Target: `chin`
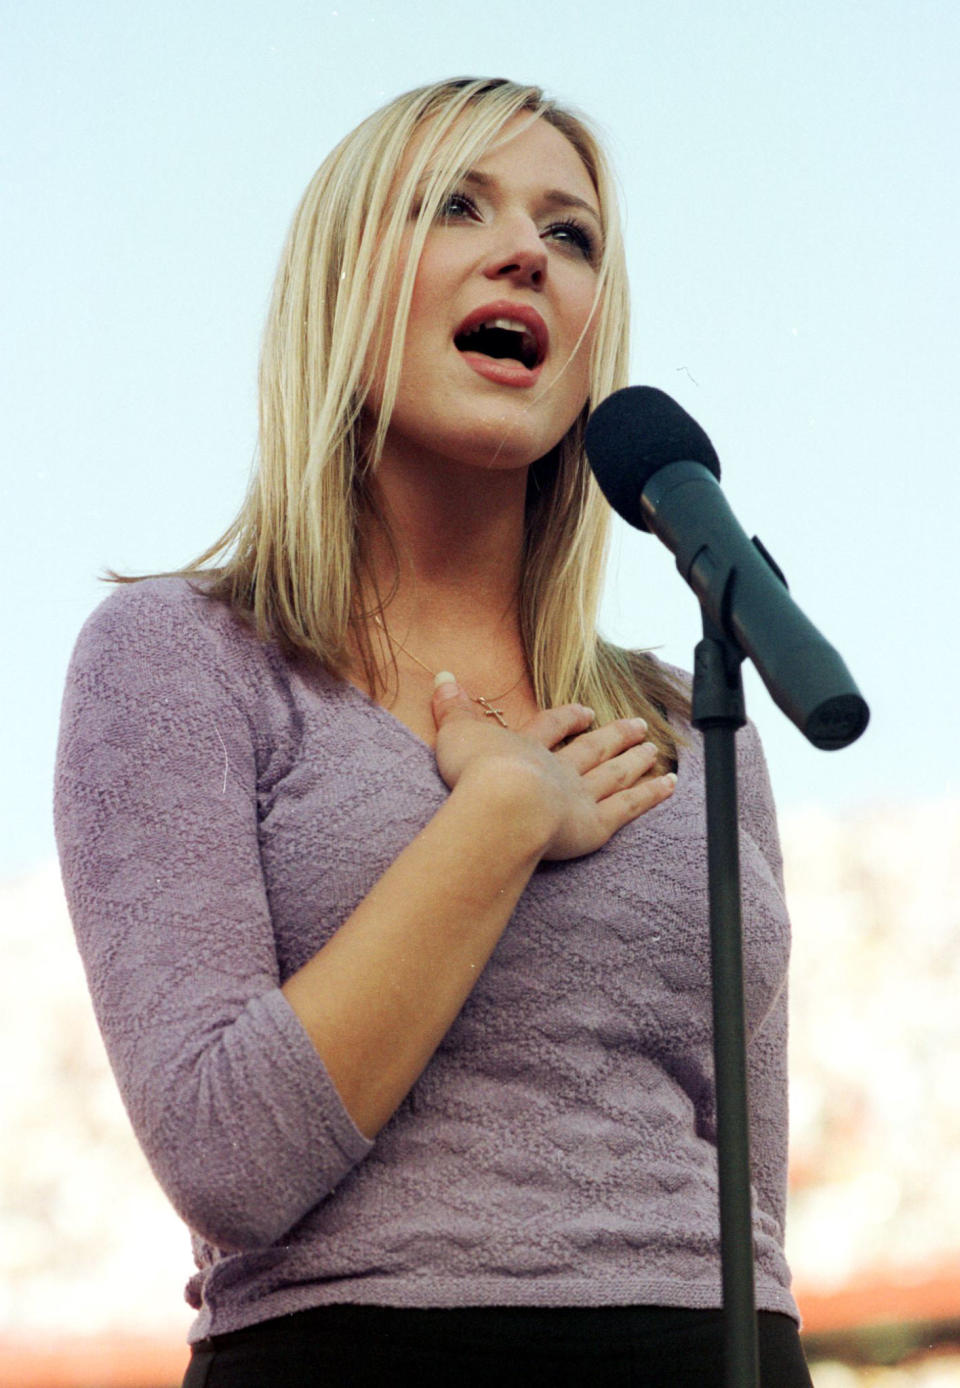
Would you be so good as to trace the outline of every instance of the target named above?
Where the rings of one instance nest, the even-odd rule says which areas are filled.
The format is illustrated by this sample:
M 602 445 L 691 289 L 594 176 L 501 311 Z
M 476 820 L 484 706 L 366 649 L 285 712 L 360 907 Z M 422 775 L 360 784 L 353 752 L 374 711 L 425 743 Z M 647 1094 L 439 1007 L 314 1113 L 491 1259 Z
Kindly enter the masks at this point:
M 455 464 L 490 471 L 522 470 L 552 452 L 576 421 L 583 409 L 583 398 L 550 401 L 541 397 L 540 401 L 464 399 L 463 392 L 440 400 L 432 409 L 425 408 L 426 390 L 413 395 L 414 407 L 410 408 L 411 394 L 405 391 L 392 416 L 383 461 L 387 465 L 422 467 Z
M 544 428 L 528 418 L 504 419 L 502 415 L 494 420 L 478 419 L 468 424 L 468 431 L 457 430 L 457 437 L 438 438 L 436 452 L 469 465 L 487 469 L 502 469 L 525 468 L 552 452 L 570 429 L 580 411 L 569 421 L 565 420 L 551 428 Z
M 485 444 L 473 441 L 469 449 L 461 453 L 457 459 L 467 465 L 486 470 L 506 471 L 524 469 L 530 466 L 545 454 L 550 452 L 553 445 L 544 448 L 542 444 L 515 440 L 505 440 L 502 436 Z
M 527 448 L 509 447 L 501 440 L 499 446 L 492 447 L 486 452 L 479 449 L 471 449 L 469 456 L 461 456 L 456 460 L 465 465 L 489 472 L 511 472 L 525 470 L 553 452 L 553 446 L 545 448 L 539 446 Z

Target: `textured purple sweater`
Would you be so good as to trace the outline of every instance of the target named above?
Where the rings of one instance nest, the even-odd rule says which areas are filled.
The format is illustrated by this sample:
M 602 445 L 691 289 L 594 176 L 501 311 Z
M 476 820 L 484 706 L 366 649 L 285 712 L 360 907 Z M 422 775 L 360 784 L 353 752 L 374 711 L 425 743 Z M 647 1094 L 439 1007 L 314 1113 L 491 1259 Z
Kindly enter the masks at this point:
M 56 822 L 65 886 L 97 1016 L 131 1122 L 160 1184 L 193 1233 L 197 1269 L 185 1293 L 198 1312 L 190 1340 L 323 1303 L 348 1302 L 417 1307 L 483 1305 L 712 1307 L 721 1304 L 702 758 L 698 734 L 688 733 L 675 794 L 585 859 L 539 865 L 472 994 L 414 1089 L 372 1144 L 356 1129 L 280 985 L 321 947 L 448 796 L 429 747 L 355 688 L 260 641 L 222 605 L 171 578 L 120 588 L 88 620 L 77 643 L 65 692 L 56 787 Z M 774 814 L 760 745 L 751 727 L 738 736 L 758 1307 L 797 1315 L 782 1249 L 786 1177 L 786 975 L 789 945 Z

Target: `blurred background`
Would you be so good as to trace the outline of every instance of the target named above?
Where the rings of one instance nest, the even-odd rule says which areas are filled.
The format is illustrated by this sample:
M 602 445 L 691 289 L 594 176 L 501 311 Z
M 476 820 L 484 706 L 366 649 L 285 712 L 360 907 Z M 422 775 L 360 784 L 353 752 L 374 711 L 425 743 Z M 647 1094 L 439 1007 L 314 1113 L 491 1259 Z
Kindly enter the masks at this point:
M 0 672 L 5 787 L 0 855 L 0 1385 L 154 1388 L 178 1382 L 186 1360 L 188 1238 L 155 1186 L 127 1126 L 92 1019 L 59 883 L 49 810 L 60 691 L 76 632 L 105 591 L 98 577 L 106 565 L 133 572 L 175 567 L 198 554 L 234 517 L 254 458 L 257 345 L 277 258 L 293 208 L 319 161 L 350 127 L 393 94 L 445 75 L 496 74 L 534 82 L 593 117 L 613 153 L 625 207 L 634 307 L 633 379 L 672 393 L 714 439 L 733 509 L 778 559 L 800 604 L 844 655 L 874 711 L 869 733 L 843 753 L 818 753 L 786 722 L 748 671 L 747 705 L 763 736 L 781 818 L 793 921 L 791 1258 L 817 1387 L 960 1384 L 960 919 L 960 747 L 944 705 L 960 671 L 945 595 L 958 496 L 955 421 L 960 213 L 956 167 L 960 8 L 948 1 L 611 0 L 608 4 L 336 0 L 53 3 L 0 4 L 0 305 L 0 422 L 8 656 Z M 603 615 L 605 633 L 689 667 L 699 631 L 696 604 L 661 545 L 617 525 Z M 920 738 L 918 716 L 931 708 L 948 720 Z

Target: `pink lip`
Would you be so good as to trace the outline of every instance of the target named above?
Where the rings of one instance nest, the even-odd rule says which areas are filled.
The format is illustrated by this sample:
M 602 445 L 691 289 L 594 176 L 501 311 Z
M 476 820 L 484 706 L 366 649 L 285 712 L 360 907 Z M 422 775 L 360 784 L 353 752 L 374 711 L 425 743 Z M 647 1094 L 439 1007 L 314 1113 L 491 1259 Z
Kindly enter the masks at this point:
M 542 364 L 530 369 L 513 360 L 492 358 L 482 354 L 468 351 L 460 353 L 463 361 L 479 375 L 497 384 L 514 387 L 530 387 L 536 384 L 542 369 Z
M 532 334 L 536 343 L 538 359 L 537 365 L 531 369 L 512 359 L 496 359 L 471 351 L 461 352 L 463 359 L 474 371 L 495 383 L 512 386 L 527 387 L 536 383 L 549 349 L 549 333 L 543 317 L 529 305 L 503 298 L 481 306 L 467 315 L 455 331 L 454 337 L 469 331 L 480 324 L 495 318 L 510 318 L 523 324 Z

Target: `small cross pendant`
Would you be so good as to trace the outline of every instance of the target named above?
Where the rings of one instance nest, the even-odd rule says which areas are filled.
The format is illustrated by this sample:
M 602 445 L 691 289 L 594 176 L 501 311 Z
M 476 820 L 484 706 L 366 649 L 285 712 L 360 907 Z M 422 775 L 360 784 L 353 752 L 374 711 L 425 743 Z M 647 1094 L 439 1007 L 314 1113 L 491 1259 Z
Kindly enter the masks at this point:
M 490 716 L 496 719 L 500 726 L 504 728 L 508 727 L 504 719 L 502 709 L 495 708 L 482 696 L 478 696 L 476 700 L 482 707 L 486 716 Z

